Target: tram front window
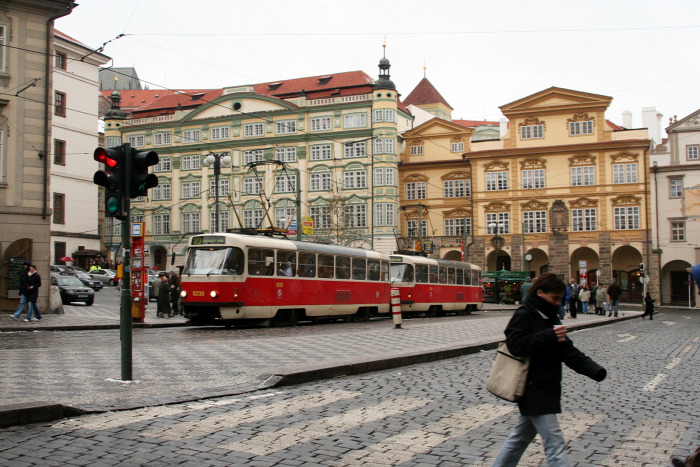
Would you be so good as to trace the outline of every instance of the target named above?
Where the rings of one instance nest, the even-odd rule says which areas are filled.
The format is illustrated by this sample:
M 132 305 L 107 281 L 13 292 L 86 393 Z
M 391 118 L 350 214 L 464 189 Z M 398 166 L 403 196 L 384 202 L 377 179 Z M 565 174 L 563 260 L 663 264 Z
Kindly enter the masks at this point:
M 391 282 L 413 282 L 413 266 L 409 264 L 391 264 L 390 268 L 391 274 Z
M 223 274 L 228 275 L 236 275 L 242 273 L 244 265 L 244 256 L 241 249 L 232 247 L 226 248 L 202 248 L 190 249 L 183 273 L 184 275 L 214 274 L 219 275 Z

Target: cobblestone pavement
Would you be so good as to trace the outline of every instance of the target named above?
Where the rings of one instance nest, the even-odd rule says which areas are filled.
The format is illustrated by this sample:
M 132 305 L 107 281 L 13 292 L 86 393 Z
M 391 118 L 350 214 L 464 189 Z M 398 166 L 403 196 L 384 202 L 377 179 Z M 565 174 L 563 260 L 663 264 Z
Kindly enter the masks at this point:
M 89 465 L 210 466 L 231 465 L 262 466 L 462 466 L 489 466 L 517 418 L 513 405 L 494 398 L 483 388 L 494 354 L 490 350 L 466 356 L 400 368 L 218 398 L 132 410 L 92 414 L 54 422 L 6 428 L 0 437 L 0 465 L 14 466 Z M 609 370 L 609 378 L 598 384 L 565 368 L 562 425 L 568 444 L 568 453 L 575 466 L 667 466 L 671 455 L 686 456 L 700 443 L 700 373 L 700 315 L 692 311 L 664 311 L 652 321 L 633 319 L 570 333 L 577 346 Z M 391 347 L 398 345 L 394 334 L 415 343 L 410 336 L 433 337 L 431 345 L 443 345 L 456 334 L 473 332 L 471 339 L 487 339 L 499 333 L 509 313 L 483 313 L 473 316 L 431 320 L 407 320 L 405 330 L 386 329 L 386 322 L 262 330 L 196 330 L 190 329 L 144 330 L 152 337 L 160 330 L 173 345 L 166 345 L 160 340 L 143 349 L 145 361 L 155 352 L 168 353 L 173 347 L 184 348 L 172 361 L 211 345 L 215 348 L 205 358 L 224 352 L 210 368 L 221 372 L 237 365 L 229 356 L 251 353 L 251 357 L 272 358 L 265 341 L 281 341 L 293 357 L 298 350 L 292 339 L 302 340 L 302 347 L 317 343 L 312 349 L 318 359 L 334 359 L 345 352 L 346 358 L 383 340 Z M 529 466 L 545 465 L 539 444 L 531 446 L 520 465 Z M 197 341 L 183 338 L 194 332 L 200 337 Z M 158 364 L 170 367 L 166 357 L 161 357 Z M 258 332 L 266 337 L 251 337 Z

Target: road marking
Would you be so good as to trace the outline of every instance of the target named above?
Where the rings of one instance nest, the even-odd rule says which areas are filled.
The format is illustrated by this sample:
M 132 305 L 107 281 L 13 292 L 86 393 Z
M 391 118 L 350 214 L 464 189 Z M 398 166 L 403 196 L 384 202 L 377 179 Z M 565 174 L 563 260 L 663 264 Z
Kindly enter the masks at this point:
M 680 353 L 684 354 L 690 352 L 690 351 L 692 348 L 692 346 L 688 345 L 690 346 L 686 346 Z
M 362 450 L 348 453 L 338 461 L 329 464 L 337 467 L 370 465 L 377 466 L 394 466 L 408 461 L 417 454 L 429 452 L 432 448 L 449 439 L 463 435 L 483 425 L 512 411 L 513 407 L 500 405 L 482 404 L 450 415 L 436 422 L 428 424 L 423 429 L 410 430 L 388 438 L 384 441 L 370 446 Z
M 682 359 L 683 358 L 678 357 L 676 358 L 675 358 L 664 368 L 669 369 L 671 369 L 675 367 Z
M 638 337 L 631 334 L 618 334 L 618 337 L 624 338 L 616 342 L 628 342 Z
M 671 321 L 665 321 L 662 323 L 668 325 L 672 325 L 676 324 L 675 322 Z
M 643 391 L 654 391 L 659 384 L 665 379 L 667 375 L 663 373 L 659 373 L 648 383 L 644 386 Z
M 340 415 L 333 416 L 310 422 L 299 423 L 277 431 L 261 433 L 246 440 L 219 446 L 222 448 L 250 453 L 256 455 L 268 455 L 277 451 L 285 449 L 297 444 L 348 430 L 357 426 L 404 412 L 428 404 L 431 400 L 406 397 L 398 397 L 374 405 L 352 410 Z
M 141 436 L 165 439 L 174 441 L 185 438 L 204 436 L 214 433 L 224 428 L 232 427 L 240 424 L 253 422 L 297 412 L 311 408 L 318 407 L 358 396 L 362 393 L 337 390 L 329 390 L 321 392 L 280 401 L 263 406 L 257 406 L 209 417 L 199 420 L 179 423 L 162 428 L 141 432 Z
M 604 418 L 603 414 L 594 415 L 585 413 L 563 413 L 558 416 L 559 423 L 566 441 L 578 438 L 594 425 Z M 538 467 L 545 464 L 545 457 L 540 435 L 537 436 L 527 449 L 521 458 L 517 466 Z M 484 467 L 491 466 L 497 455 L 500 450 L 494 450 L 489 455 L 489 459 L 473 465 L 472 467 Z
M 687 424 L 681 422 L 652 419 L 643 419 L 639 424 L 603 461 L 600 465 L 612 467 L 650 465 L 666 465 L 676 445 L 686 430 Z

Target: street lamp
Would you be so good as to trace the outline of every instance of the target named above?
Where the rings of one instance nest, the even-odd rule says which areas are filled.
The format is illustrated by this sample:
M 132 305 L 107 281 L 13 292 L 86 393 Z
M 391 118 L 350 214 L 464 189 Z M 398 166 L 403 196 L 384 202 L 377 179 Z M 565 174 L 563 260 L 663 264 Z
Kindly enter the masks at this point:
M 215 182 L 215 233 L 219 231 L 219 179 L 221 168 L 230 166 L 231 162 L 231 157 L 226 153 L 217 154 L 215 153 L 211 153 L 204 159 L 203 163 L 205 166 L 214 168 Z
M 494 248 L 496 253 L 495 258 L 495 271 L 499 271 L 498 265 L 498 261 L 500 250 L 503 247 L 505 240 L 504 238 L 498 235 L 506 225 L 502 222 L 497 223 L 495 222 L 488 223 L 488 227 L 494 235 L 491 240 L 491 243 Z M 494 298 L 496 299 L 496 303 L 500 303 L 500 289 L 499 280 L 496 274 L 494 285 L 495 283 Z

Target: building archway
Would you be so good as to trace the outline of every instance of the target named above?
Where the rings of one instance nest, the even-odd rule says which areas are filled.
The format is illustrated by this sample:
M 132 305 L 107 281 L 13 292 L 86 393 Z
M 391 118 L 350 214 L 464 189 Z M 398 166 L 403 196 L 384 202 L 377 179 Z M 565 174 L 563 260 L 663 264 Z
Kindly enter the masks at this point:
M 696 290 L 694 282 L 686 269 L 692 266 L 690 263 L 680 260 L 673 260 L 663 266 L 662 271 L 662 299 L 660 303 L 688 307 L 694 307 L 696 303 Z
M 443 259 L 455 261 L 462 261 L 461 256 L 461 252 L 456 250 L 451 250 L 446 253 L 443 257 Z
M 596 251 L 588 247 L 580 247 L 573 251 L 570 258 L 570 277 L 574 277 L 578 283 L 585 282 L 591 287 L 598 283 L 599 257 Z
M 615 250 L 612 255 L 612 276 L 619 284 L 622 290 L 621 301 L 642 303 L 644 285 L 639 281 L 640 275 L 639 265 L 643 262 L 642 254 L 635 248 L 628 245 L 624 245 Z
M 494 271 L 505 270 L 511 270 L 511 256 L 505 251 L 499 248 L 498 253 L 498 257 L 496 257 L 496 250 L 491 251 L 486 258 L 486 270 Z
M 0 287 L 0 308 L 4 311 L 14 311 L 17 307 L 19 303 L 19 273 L 25 261 L 32 262 L 32 251 L 33 243 L 31 238 L 22 238 L 11 243 L 3 252 L 2 261 Z
M 150 263 L 152 268 L 156 268 L 160 271 L 168 271 L 168 256 L 167 251 L 164 246 L 158 245 L 151 245 L 150 248 Z
M 546 252 L 538 248 L 534 248 L 527 251 L 525 255 L 530 254 L 533 258 L 529 261 L 525 260 L 525 271 L 530 273 L 530 277 L 536 277 L 549 270 L 549 258 Z

